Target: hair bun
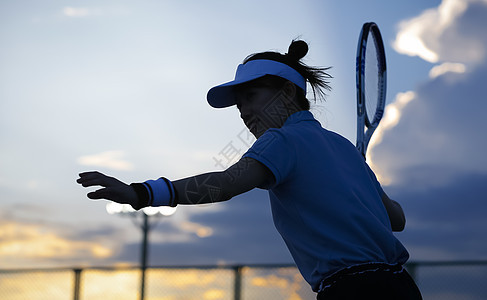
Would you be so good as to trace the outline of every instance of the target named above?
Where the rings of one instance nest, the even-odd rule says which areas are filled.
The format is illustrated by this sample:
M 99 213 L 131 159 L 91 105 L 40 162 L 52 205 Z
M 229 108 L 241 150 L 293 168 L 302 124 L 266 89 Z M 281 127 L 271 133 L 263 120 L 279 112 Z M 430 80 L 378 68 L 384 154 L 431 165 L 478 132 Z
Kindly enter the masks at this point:
M 301 40 L 293 40 L 288 49 L 288 51 L 287 55 L 291 58 L 296 60 L 300 60 L 302 58 L 307 54 L 308 50 L 308 46 L 306 42 Z

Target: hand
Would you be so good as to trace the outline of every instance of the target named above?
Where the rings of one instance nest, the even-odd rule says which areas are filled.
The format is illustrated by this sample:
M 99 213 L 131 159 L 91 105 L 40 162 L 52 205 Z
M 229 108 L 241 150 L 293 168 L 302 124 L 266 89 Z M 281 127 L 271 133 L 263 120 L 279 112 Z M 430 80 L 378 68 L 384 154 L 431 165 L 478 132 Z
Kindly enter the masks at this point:
M 107 176 L 97 171 L 91 172 L 85 172 L 79 174 L 80 178 L 76 181 L 84 187 L 99 186 L 104 187 L 93 192 L 87 194 L 88 198 L 93 199 L 104 199 L 111 200 L 118 203 L 125 204 L 129 204 L 133 206 L 136 206 L 138 199 L 137 195 L 135 191 L 131 186 L 124 183 L 115 178 Z

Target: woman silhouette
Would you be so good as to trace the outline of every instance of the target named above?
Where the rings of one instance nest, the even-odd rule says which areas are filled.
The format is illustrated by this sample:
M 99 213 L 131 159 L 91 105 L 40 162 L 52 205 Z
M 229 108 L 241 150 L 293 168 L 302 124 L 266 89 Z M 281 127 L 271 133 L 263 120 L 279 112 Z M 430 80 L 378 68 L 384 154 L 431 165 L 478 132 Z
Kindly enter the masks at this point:
M 211 107 L 220 108 L 236 105 L 246 126 L 257 139 L 239 161 L 224 171 L 212 172 L 177 180 L 162 178 L 129 185 L 98 172 L 82 172 L 77 182 L 85 187 L 98 186 L 103 188 L 87 194 L 90 199 L 106 199 L 130 205 L 135 209 L 151 206 L 170 206 L 220 202 L 255 188 L 268 189 L 274 224 L 284 240 L 302 275 L 321 299 L 421 299 L 420 292 L 412 279 L 402 266 L 410 255 L 393 233 L 404 229 L 405 219 L 401 206 L 386 195 L 362 156 L 347 139 L 322 127 L 309 110 L 311 105 L 306 97 L 307 83 L 311 86 L 315 98 L 322 98 L 329 88 L 327 68 L 310 67 L 300 61 L 308 53 L 308 44 L 299 40 L 291 43 L 287 54 L 264 52 L 251 55 L 238 66 L 234 80 L 210 89 L 206 97 Z

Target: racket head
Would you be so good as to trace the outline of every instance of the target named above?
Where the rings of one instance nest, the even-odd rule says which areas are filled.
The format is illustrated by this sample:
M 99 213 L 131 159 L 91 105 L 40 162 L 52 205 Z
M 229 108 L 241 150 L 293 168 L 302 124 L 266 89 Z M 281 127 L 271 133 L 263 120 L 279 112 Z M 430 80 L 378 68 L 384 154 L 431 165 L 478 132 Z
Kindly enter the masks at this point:
M 375 129 L 378 125 L 383 115 L 385 105 L 386 93 L 386 63 L 385 52 L 381 35 L 378 27 L 373 21 L 363 24 L 357 49 L 356 68 L 357 92 L 357 147 L 365 157 L 367 145 Z

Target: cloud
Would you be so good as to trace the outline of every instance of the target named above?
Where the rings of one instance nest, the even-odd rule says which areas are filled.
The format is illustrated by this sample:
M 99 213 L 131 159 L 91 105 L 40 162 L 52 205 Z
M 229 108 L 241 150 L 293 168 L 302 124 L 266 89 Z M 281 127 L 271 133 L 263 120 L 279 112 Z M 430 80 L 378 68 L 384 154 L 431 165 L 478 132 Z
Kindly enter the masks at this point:
M 188 221 L 185 221 L 177 225 L 182 229 L 182 230 L 195 233 L 198 237 L 202 238 L 211 236 L 213 234 L 213 230 L 212 228 L 207 226 L 203 226 L 203 225 Z
M 414 93 L 414 98 L 400 111 L 402 120 L 392 129 L 383 133 L 383 143 L 374 147 L 372 155 L 375 165 L 381 168 L 376 169 L 381 175 L 396 183 L 412 176 L 417 178 L 420 174 L 413 172 L 405 175 L 406 170 L 412 170 L 416 167 L 433 166 L 439 166 L 444 170 L 439 174 L 426 180 L 421 184 L 444 184 L 463 173 L 482 173 L 487 172 L 487 158 L 484 150 L 487 146 L 487 139 L 484 131 L 485 125 L 485 118 L 484 113 L 487 109 L 487 104 L 484 98 L 482 89 L 487 75 L 487 64 L 471 72 L 459 74 L 454 72 L 442 75 L 422 84 Z
M 276 273 L 274 270 L 258 269 L 251 269 L 246 272 L 247 280 L 247 294 L 259 294 L 264 292 L 264 291 L 270 294 L 272 293 L 281 297 L 279 299 L 299 300 L 297 299 L 311 299 L 312 295 L 308 285 L 303 278 L 295 268 L 279 268 Z M 306 291 L 302 289 L 305 287 Z
M 112 16 L 126 16 L 130 14 L 130 10 L 125 6 L 119 5 L 114 6 L 94 7 L 77 7 L 67 6 L 62 9 L 62 13 L 65 17 L 72 18 L 87 18 L 91 17 Z
M 393 102 L 386 109 L 383 122 L 373 140 L 370 153 L 375 170 L 384 183 L 398 183 L 412 176 L 416 178 L 423 176 L 411 170 L 420 167 L 428 166 L 435 167 L 440 165 L 443 171 L 421 184 L 445 184 L 458 174 L 474 172 L 480 173 L 487 172 L 487 159 L 484 154 L 484 150 L 487 145 L 487 139 L 481 128 L 485 128 L 483 111 L 487 110 L 483 89 L 485 79 L 487 75 L 487 65 L 483 55 L 472 55 L 468 48 L 475 48 L 475 53 L 483 53 L 487 47 L 487 36 L 484 30 L 487 26 L 487 1 L 473 0 L 466 1 L 444 0 L 439 7 L 425 11 L 420 16 L 401 23 L 395 45 L 397 52 L 409 54 L 414 53 L 424 59 L 431 61 L 425 53 L 410 45 L 400 43 L 402 36 L 414 33 L 414 37 L 432 49 L 437 56 L 436 61 L 444 60 L 457 61 L 458 63 L 446 62 L 432 68 L 430 72 L 430 80 L 420 84 L 416 90 L 398 94 Z M 465 35 L 466 28 L 472 29 Z M 475 27 L 472 23 L 472 18 L 476 23 Z
M 419 84 L 414 90 L 398 94 L 392 104 L 388 106 L 384 116 L 384 122 L 378 130 L 376 139 L 372 142 L 370 155 L 374 170 L 382 181 L 391 184 L 385 190 L 403 206 L 407 219 L 406 230 L 398 235 L 410 251 L 412 260 L 485 258 L 487 247 L 484 236 L 487 224 L 482 213 L 486 210 L 484 187 L 487 177 L 487 158 L 485 154 L 487 139 L 485 132 L 485 112 L 487 108 L 484 89 L 487 67 L 485 52 L 487 48 L 487 36 L 484 29 L 487 25 L 487 1 L 468 1 L 444 0 L 438 8 L 427 10 L 417 17 L 401 23 L 395 46 L 400 53 L 418 56 L 430 62 L 442 62 L 431 69 L 429 79 Z M 431 53 L 412 44 L 400 44 L 401 39 L 408 34 L 426 47 Z
M 260 190 L 254 190 L 247 193 L 240 195 L 229 201 L 208 206 L 196 207 L 180 206 L 174 215 L 162 219 L 157 227 L 150 235 L 151 239 L 150 259 L 151 265 L 193 265 L 245 263 L 255 264 L 262 263 L 291 263 L 292 259 L 282 239 L 274 227 L 267 192 Z M 127 243 L 115 259 L 121 261 L 135 261 L 141 244 L 137 243 Z M 211 230 L 211 235 L 206 235 L 207 230 Z M 172 253 L 169 257 L 162 253 Z
M 416 95 L 413 91 L 406 92 L 397 94 L 393 102 L 385 107 L 384 114 L 383 118 L 371 139 L 369 143 L 368 150 L 366 156 L 368 163 L 373 170 L 376 170 L 377 168 L 372 157 L 374 152 L 373 150 L 376 146 L 382 142 L 383 137 L 384 133 L 392 129 L 399 123 L 401 116 L 401 112 L 408 103 L 416 97 Z M 384 185 L 389 185 L 391 180 L 389 177 L 382 176 L 382 173 L 377 173 L 378 180 Z
M 276 286 L 282 288 L 286 288 L 290 285 L 287 279 L 279 277 L 273 274 L 263 277 L 256 277 L 252 278 L 251 283 L 252 285 L 265 287 L 272 286 Z
M 213 300 L 214 299 L 225 299 L 225 298 L 227 295 L 226 291 L 221 289 L 209 289 L 203 293 L 203 299 Z
M 72 290 L 73 272 L 69 270 L 61 271 L 43 272 L 23 272 L 2 274 L 2 279 L 0 282 L 0 288 L 2 299 L 9 299 L 13 300 L 24 299 L 38 299 L 42 297 L 44 299 L 55 299 L 61 295 L 70 295 L 74 292 Z
M 67 16 L 68 17 L 83 18 L 81 17 L 98 16 L 103 14 L 103 13 L 101 9 L 96 9 L 80 7 L 64 7 L 63 10 L 63 15 Z
M 416 260 L 431 260 L 432 258 L 440 260 L 486 259 L 487 241 L 484 237 L 487 226 L 487 220 L 484 214 L 487 208 L 487 203 L 482 196 L 485 183 L 487 179 L 487 174 L 472 173 L 468 175 L 464 173 L 456 178 L 455 182 L 448 185 L 436 186 L 428 185 L 429 179 L 444 171 L 441 167 L 424 166 L 415 168 L 414 172 L 423 174 L 423 177 L 413 182 L 409 182 L 408 188 L 401 186 L 392 186 L 388 189 L 402 205 L 405 211 L 407 219 L 406 230 L 400 234 L 400 240 L 407 244 L 412 257 Z
M 114 249 L 109 245 L 103 243 L 92 235 L 90 235 L 90 239 L 78 239 L 70 237 L 63 233 L 56 225 L 52 224 L 28 222 L 20 222 L 4 216 L 0 224 L 0 256 L 3 258 L 2 263 L 2 267 L 13 267 L 38 265 L 47 264 L 57 264 L 63 261 L 71 262 L 76 261 L 88 261 L 105 260 L 114 254 Z
M 485 17 L 487 13 L 487 0 L 443 0 L 438 7 L 426 10 L 419 16 L 403 21 L 399 25 L 399 31 L 393 44 L 394 49 L 399 53 L 414 56 L 418 56 L 429 62 L 435 63 L 441 61 L 448 61 L 464 63 L 477 63 L 484 60 L 487 50 L 487 35 L 485 35 L 485 28 L 487 21 Z
M 460 73 L 465 73 L 466 71 L 466 67 L 464 64 L 458 63 L 447 63 L 449 62 L 439 65 L 435 66 L 430 70 L 429 75 L 430 78 L 433 79 L 449 72 Z
M 83 156 L 79 157 L 77 161 L 80 165 L 94 167 L 99 167 L 106 168 L 114 170 L 127 171 L 133 170 L 133 164 L 123 159 L 126 155 L 124 151 L 118 150 L 114 151 L 107 151 L 96 154 Z
M 194 222 L 189 221 L 190 214 L 184 214 L 179 213 L 179 218 L 177 218 L 176 222 L 172 222 L 177 228 L 180 232 L 176 239 L 180 241 L 183 239 L 183 236 L 189 237 L 188 233 L 191 234 L 196 234 L 199 238 L 204 238 L 212 235 L 213 229 L 207 226 L 202 225 Z M 172 207 L 163 206 L 159 207 L 146 207 L 142 209 L 143 213 L 152 216 L 161 217 L 161 215 L 167 217 L 173 215 L 176 211 L 178 207 Z M 133 213 L 140 214 L 135 211 L 130 205 L 126 204 L 121 204 L 114 202 L 110 202 L 106 204 L 106 209 L 109 214 L 126 213 Z

